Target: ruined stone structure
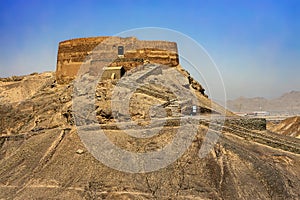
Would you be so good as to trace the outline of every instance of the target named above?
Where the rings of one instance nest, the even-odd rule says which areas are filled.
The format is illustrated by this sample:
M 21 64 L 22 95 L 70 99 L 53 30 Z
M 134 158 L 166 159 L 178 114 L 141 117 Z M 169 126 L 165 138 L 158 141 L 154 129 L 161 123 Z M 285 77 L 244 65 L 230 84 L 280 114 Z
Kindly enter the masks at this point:
M 114 67 L 106 67 L 108 68 L 104 71 L 102 75 L 101 80 L 110 79 L 120 79 L 125 73 L 125 68 L 124 70 L 123 66 L 118 66 Z
M 98 64 L 96 63 L 105 61 L 110 64 L 107 66 L 123 66 L 126 71 L 136 67 L 145 63 L 156 63 L 166 65 L 172 67 L 177 66 L 179 62 L 177 46 L 176 42 L 160 41 L 143 41 L 133 37 L 124 38 L 118 37 L 93 37 L 89 38 L 82 38 L 63 41 L 59 43 L 57 61 L 56 78 L 59 83 L 67 83 L 75 78 L 81 65 L 84 63 Z M 123 45 L 124 51 L 124 56 L 118 56 L 118 48 Z

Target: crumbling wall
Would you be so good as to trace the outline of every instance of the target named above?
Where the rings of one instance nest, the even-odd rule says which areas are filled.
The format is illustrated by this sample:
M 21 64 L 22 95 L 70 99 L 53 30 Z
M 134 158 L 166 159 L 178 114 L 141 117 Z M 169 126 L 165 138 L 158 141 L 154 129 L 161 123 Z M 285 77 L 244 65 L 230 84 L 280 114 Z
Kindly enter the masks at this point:
M 82 38 L 69 40 L 60 42 L 59 44 L 57 60 L 56 77 L 58 83 L 67 83 L 75 78 L 81 65 L 85 62 L 96 62 L 107 58 L 109 59 L 115 56 L 115 58 L 111 64 L 113 66 L 124 66 L 125 70 L 127 71 L 139 65 L 146 63 L 155 63 L 162 64 L 173 67 L 179 64 L 177 45 L 175 42 L 161 41 L 143 41 L 139 40 L 134 37 L 123 38 L 119 37 L 94 37 L 90 38 Z M 124 46 L 124 50 L 125 52 L 124 57 L 120 58 L 118 56 L 118 46 Z

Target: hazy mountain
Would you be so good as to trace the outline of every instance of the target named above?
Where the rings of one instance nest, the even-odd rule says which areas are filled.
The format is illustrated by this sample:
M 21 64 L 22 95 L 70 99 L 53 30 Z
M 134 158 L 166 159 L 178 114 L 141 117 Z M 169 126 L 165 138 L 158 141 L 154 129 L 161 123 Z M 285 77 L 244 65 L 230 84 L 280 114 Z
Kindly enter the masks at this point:
M 263 111 L 267 111 L 275 113 L 280 113 L 299 114 L 300 112 L 300 91 L 293 91 L 286 93 L 281 96 L 277 98 L 272 99 L 268 99 L 261 97 L 250 98 L 240 97 L 234 100 L 228 100 L 227 102 L 227 106 L 229 110 L 236 112 L 249 112 L 263 110 Z

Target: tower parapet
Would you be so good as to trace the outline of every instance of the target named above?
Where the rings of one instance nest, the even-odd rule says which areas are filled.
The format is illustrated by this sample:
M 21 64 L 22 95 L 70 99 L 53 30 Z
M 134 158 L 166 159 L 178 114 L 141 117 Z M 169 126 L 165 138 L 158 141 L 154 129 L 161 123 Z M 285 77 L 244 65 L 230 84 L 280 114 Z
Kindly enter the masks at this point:
M 179 62 L 177 45 L 175 42 L 163 41 L 149 41 L 139 40 L 134 37 L 128 37 L 126 38 L 102 36 L 104 37 L 96 37 L 72 39 L 60 42 L 59 45 L 57 58 L 56 77 L 58 83 L 68 83 L 75 78 L 81 66 L 84 62 L 97 62 L 98 60 L 105 59 L 106 54 L 114 55 L 115 53 L 116 59 L 111 64 L 111 66 L 123 66 L 126 71 L 136 67 L 145 63 L 156 63 L 166 65 L 172 67 L 177 66 Z M 120 55 L 120 51 L 121 52 L 125 55 Z M 119 50 L 123 48 L 123 51 Z

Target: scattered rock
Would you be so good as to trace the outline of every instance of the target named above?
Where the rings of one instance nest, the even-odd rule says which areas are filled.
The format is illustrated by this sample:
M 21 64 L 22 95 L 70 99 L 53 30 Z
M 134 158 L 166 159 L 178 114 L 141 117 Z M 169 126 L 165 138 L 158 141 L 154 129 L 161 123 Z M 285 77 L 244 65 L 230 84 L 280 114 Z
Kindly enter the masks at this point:
M 84 150 L 80 149 L 79 149 L 75 152 L 78 154 L 83 154 L 84 152 Z

